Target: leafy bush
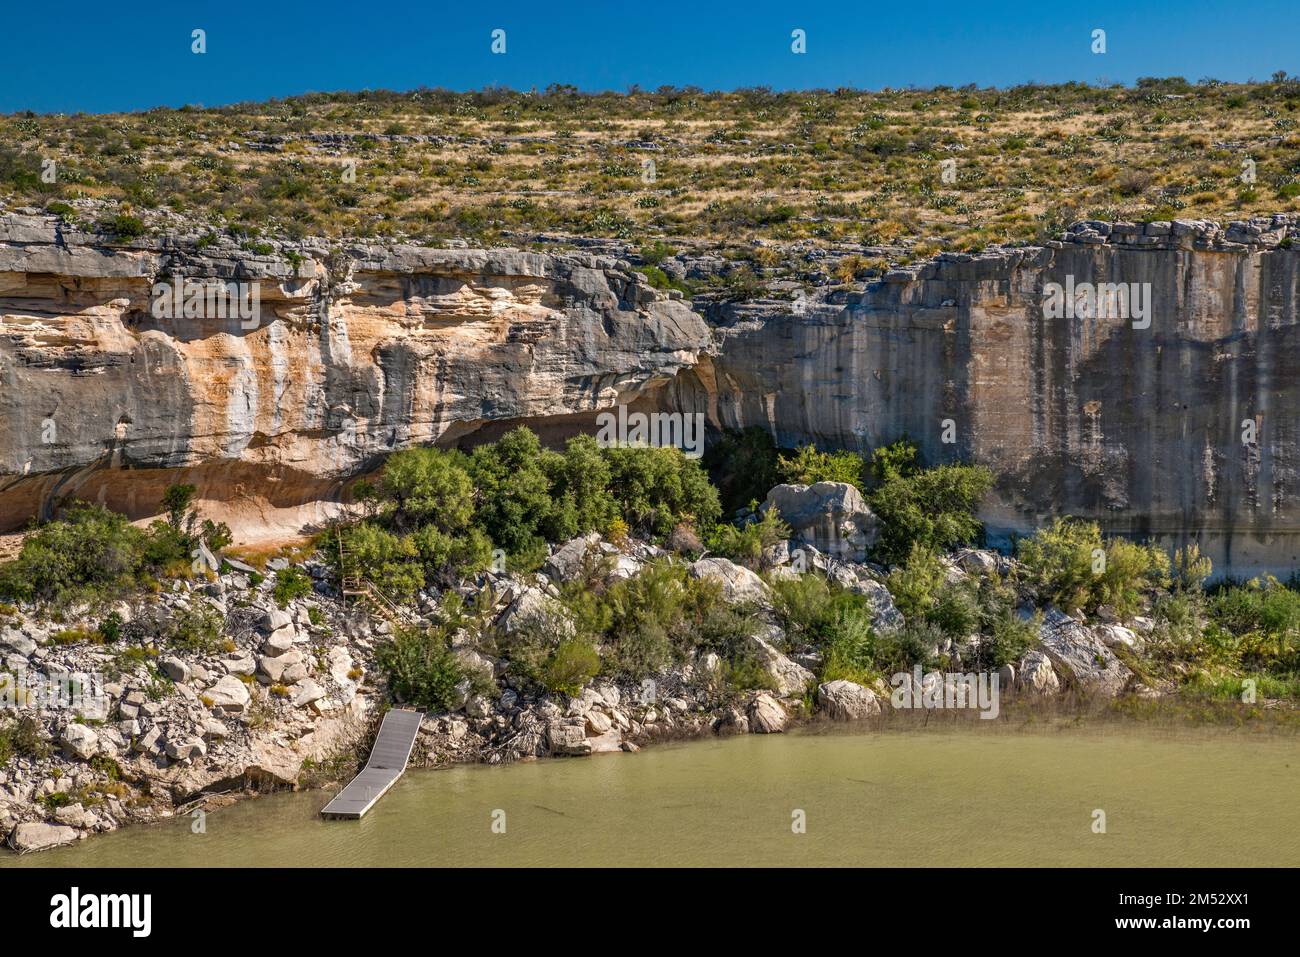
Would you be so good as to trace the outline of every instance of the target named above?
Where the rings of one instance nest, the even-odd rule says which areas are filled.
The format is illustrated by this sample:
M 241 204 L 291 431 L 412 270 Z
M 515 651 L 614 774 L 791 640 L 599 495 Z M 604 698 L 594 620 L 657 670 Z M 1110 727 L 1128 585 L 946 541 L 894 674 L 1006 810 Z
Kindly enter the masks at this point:
M 877 639 L 875 656 L 879 670 L 887 675 L 910 671 L 917 663 L 927 670 L 935 661 L 935 649 L 946 639 L 938 625 L 928 621 L 909 622 L 902 628 L 881 634 Z
M 146 569 L 146 535 L 123 516 L 97 505 L 77 503 L 68 508 L 61 519 L 38 526 L 25 540 L 18 557 L 0 569 L 0 594 L 22 600 L 39 600 L 65 604 L 76 600 L 114 597 L 136 585 Z
M 904 560 L 915 544 L 941 551 L 977 541 L 982 532 L 982 526 L 975 514 L 982 499 L 992 486 L 993 474 L 985 466 L 949 464 L 922 470 L 915 446 L 905 441 L 877 450 L 871 461 L 870 471 L 877 484 L 868 496 L 868 503 L 883 525 L 875 551 L 879 559 L 890 564 Z
M 996 617 L 988 629 L 987 655 L 991 664 L 996 667 L 1019 662 L 1029 650 L 1037 644 L 1041 621 L 1041 613 L 1036 613 L 1029 619 L 1022 619 L 1014 612 L 1006 611 Z
M 824 661 L 820 680 L 824 682 L 838 680 L 849 680 L 868 687 L 879 677 L 878 643 L 876 634 L 872 627 L 870 617 L 864 609 L 840 606 L 827 623 L 826 632 L 828 636 L 823 650 Z
M 506 434 L 498 443 L 476 447 L 471 454 L 469 469 L 479 496 L 474 519 L 491 540 L 511 554 L 523 551 L 534 544 L 552 509 L 551 488 L 548 470 L 556 468 L 557 453 L 542 450 L 537 436 L 525 427 L 519 427 Z
M 445 532 L 458 532 L 469 527 L 474 510 L 474 483 L 468 471 L 465 457 L 459 453 L 424 447 L 417 447 L 396 452 L 387 460 L 377 491 L 391 526 L 401 532 L 431 525 Z
M 0 767 L 8 767 L 14 757 L 43 758 L 49 751 L 49 746 L 42 735 L 40 723 L 31 715 L 23 715 L 16 718 L 0 721 Z M 0 676 L 0 681 L 13 680 L 10 675 Z
M 1099 527 L 1094 523 L 1059 517 L 1051 526 L 1018 543 L 1018 552 L 1030 582 L 1037 590 L 1040 601 L 1053 603 L 1067 612 L 1080 609 L 1092 611 L 1102 604 L 1110 604 L 1122 617 L 1131 614 L 1136 608 L 1142 592 L 1168 584 L 1169 560 L 1163 551 L 1154 546 L 1141 546 L 1119 538 L 1103 542 Z
M 566 638 L 560 642 L 542 669 L 541 683 L 550 693 L 560 692 L 572 696 L 579 694 L 585 684 L 600 671 L 600 657 L 592 642 L 583 638 Z
M 193 652 L 204 654 L 213 654 L 221 650 L 223 644 L 222 635 L 224 620 L 222 616 L 208 604 L 200 602 L 182 613 L 172 621 L 169 631 L 168 640 L 175 646 Z
M 311 578 L 299 569 L 292 567 L 282 569 L 276 573 L 276 580 L 273 591 L 273 596 L 279 607 L 283 609 L 292 601 L 312 592 Z
M 121 636 L 124 622 L 120 613 L 112 610 L 98 625 L 97 630 L 105 644 L 115 644 Z
M 1199 591 L 1212 573 L 1213 567 L 1210 559 L 1201 555 L 1197 543 L 1189 543 L 1188 545 L 1175 551 L 1172 563 L 1172 581 L 1175 587 L 1183 591 Z
M 777 469 L 781 482 L 810 485 L 819 482 L 846 482 L 862 489 L 865 464 L 862 456 L 851 451 L 819 452 L 814 444 L 801 447 L 790 457 L 780 456 Z
M 562 541 L 592 530 L 598 530 L 611 535 L 627 534 L 627 523 L 621 518 L 619 505 L 609 490 L 613 469 L 593 436 L 579 435 L 568 440 L 564 454 L 543 459 L 551 485 L 549 510 L 542 526 L 543 534 L 552 541 Z
M 778 509 L 772 508 L 765 511 L 757 521 L 751 521 L 739 526 L 727 524 L 719 524 L 707 538 L 710 550 L 725 556 L 751 569 L 761 569 L 764 550 L 790 538 L 791 529 L 780 517 Z
M 387 596 L 395 600 L 410 599 L 424 584 L 423 568 L 416 560 L 418 553 L 412 538 L 399 536 L 370 522 L 365 521 L 339 530 L 343 557 L 340 572 L 346 578 L 358 577 L 370 580 Z M 338 565 L 337 551 L 330 549 L 327 551 Z
M 100 230 L 119 240 L 135 238 L 145 235 L 145 223 L 138 217 L 124 213 L 119 213 L 98 222 Z
M 936 553 L 931 549 L 919 543 L 914 543 L 905 563 L 892 571 L 885 582 L 898 609 L 909 622 L 925 618 L 940 596 L 945 577 L 943 568 Z
M 471 675 L 450 648 L 446 634 L 440 629 L 423 630 L 411 627 L 400 627 L 376 648 L 376 662 L 388 680 L 390 688 L 399 700 L 434 711 L 448 711 L 458 703 L 456 686 Z
M 1300 636 L 1300 593 L 1280 583 L 1271 575 L 1250 580 L 1245 586 L 1229 586 L 1218 591 L 1209 602 L 1209 615 L 1214 625 L 1249 642 L 1251 635 L 1258 635 L 1266 644 L 1266 648 L 1243 648 L 1243 662 L 1260 667 L 1300 670 L 1300 658 L 1297 654 L 1297 640 Z
M 698 527 L 707 527 L 716 521 L 722 513 L 718 493 L 697 461 L 688 458 L 677 448 L 616 447 L 605 450 L 611 469 L 611 492 L 618 502 L 624 519 L 633 530 L 666 538 L 677 524 L 685 522 Z

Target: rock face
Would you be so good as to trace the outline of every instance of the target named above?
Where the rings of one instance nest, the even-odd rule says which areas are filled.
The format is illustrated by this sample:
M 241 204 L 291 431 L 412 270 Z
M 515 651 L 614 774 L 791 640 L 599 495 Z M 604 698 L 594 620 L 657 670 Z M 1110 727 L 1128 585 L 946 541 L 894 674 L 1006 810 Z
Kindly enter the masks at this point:
M 805 298 L 799 310 L 775 300 L 728 304 L 709 316 L 718 324 L 716 348 L 674 384 L 671 406 L 705 410 L 720 427 L 761 426 L 781 444 L 868 450 L 908 433 L 930 463 L 961 458 L 989 464 L 1001 478 L 983 513 L 995 546 L 1059 513 L 1096 519 L 1108 533 L 1151 535 L 1168 547 L 1196 537 L 1218 572 L 1248 575 L 1264 569 L 1285 574 L 1300 555 L 1300 420 L 1284 411 L 1300 407 L 1300 243 L 1278 247 L 1283 237 L 1297 233 L 1293 214 L 1220 228 L 1207 223 L 1118 224 L 1112 229 L 1080 228 L 1059 243 L 976 254 L 943 254 L 933 261 L 890 273 L 861 293 Z M 1115 318 L 1044 318 L 1045 286 L 1103 282 L 1149 284 L 1149 322 Z M 1242 441 L 1245 420 L 1256 425 L 1254 441 Z M 945 445 L 943 420 L 952 420 L 951 443 Z
M 303 242 L 255 255 L 224 239 L 202 246 L 196 234 L 105 245 L 50 217 L 0 215 L 0 530 L 14 530 L 64 499 L 81 497 L 144 518 L 176 480 L 195 484 L 204 515 L 230 523 L 240 543 L 299 532 L 338 511 L 343 482 L 409 444 L 474 442 L 524 421 L 550 439 L 595 429 L 595 413 L 621 404 L 706 415 L 713 427 L 762 426 L 780 443 L 870 449 L 908 433 L 931 463 L 967 459 L 989 464 L 1000 477 L 983 513 L 994 546 L 1063 512 L 1099 520 L 1107 533 L 1150 536 L 1171 547 L 1195 537 L 1219 574 L 1285 573 L 1300 560 L 1300 421 L 1285 412 L 1300 405 L 1300 229 L 1290 214 L 1240 223 L 1081 224 L 1048 245 L 942 256 L 889 274 L 857 293 L 818 293 L 790 302 L 759 299 L 711 307 L 709 322 L 674 295 L 655 292 L 613 257 Z M 157 317 L 152 286 L 177 275 L 261 284 L 259 320 Z M 1088 306 L 1078 290 L 1100 283 L 1132 284 L 1143 316 Z M 1069 311 L 1049 319 L 1047 290 L 1074 290 Z
M 775 508 L 789 526 L 796 541 L 813 546 L 822 552 L 845 561 L 863 561 L 877 536 L 878 522 L 855 485 L 839 482 L 820 482 L 812 485 L 788 484 L 779 485 L 770 490 L 762 507 L 764 511 Z
M 77 830 L 71 826 L 53 825 L 36 822 L 26 822 L 18 825 L 11 834 L 9 839 L 11 846 L 20 853 L 43 850 L 76 841 L 79 835 Z
M 727 559 L 718 557 L 710 557 L 698 560 L 690 566 L 690 574 L 698 579 L 715 581 L 722 586 L 722 597 L 729 602 L 763 602 L 769 595 L 770 591 L 768 587 L 756 573 Z
M 52 493 L 95 501 L 140 518 L 152 511 L 166 485 L 181 480 L 197 485 L 206 516 L 225 519 L 247 539 L 293 531 L 330 513 L 341 480 L 374 465 L 388 451 L 419 443 L 451 443 L 472 433 L 527 420 L 544 433 L 553 420 L 593 422 L 597 411 L 630 402 L 692 364 L 711 341 L 708 326 L 689 306 L 642 283 L 627 266 L 602 256 L 301 243 L 288 255 L 255 255 L 226 240 L 204 246 L 185 236 L 104 246 L 49 217 L 0 215 L 0 530 L 12 530 L 49 507 Z M 258 320 L 156 317 L 154 286 L 178 275 L 260 284 Z
M 818 703 L 827 716 L 834 720 L 850 721 L 863 719 L 880 713 L 881 707 L 874 692 L 858 684 L 845 680 L 837 680 L 824 683 L 818 687 L 817 696 Z
M 1040 630 L 1041 647 L 1056 669 L 1085 687 L 1114 696 L 1123 691 L 1133 674 L 1117 657 L 1101 636 L 1056 609 L 1050 609 L 1044 617 Z

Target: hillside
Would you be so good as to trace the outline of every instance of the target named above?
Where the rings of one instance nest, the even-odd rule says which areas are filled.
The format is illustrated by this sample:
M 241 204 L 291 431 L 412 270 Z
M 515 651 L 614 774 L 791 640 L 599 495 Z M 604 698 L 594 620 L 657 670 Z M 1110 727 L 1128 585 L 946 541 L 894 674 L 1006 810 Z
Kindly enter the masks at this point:
M 1300 210 L 1300 80 L 1277 74 L 1272 82 L 1239 84 L 1173 79 L 1140 81 L 1136 88 L 1069 85 L 986 89 L 705 93 L 691 88 L 585 96 L 573 90 L 322 94 L 212 109 L 190 107 L 113 115 L 11 115 L 0 117 L 0 204 L 61 212 L 80 224 L 127 237 L 182 222 L 236 235 L 255 250 L 261 236 L 367 237 L 434 244 L 460 239 L 472 246 L 527 245 L 540 239 L 617 239 L 637 245 L 655 240 L 733 246 L 762 271 L 781 257 L 752 251 L 755 240 L 873 247 L 893 262 L 998 243 L 1040 242 L 1073 220 L 1245 219 L 1252 215 Z M 844 267 L 845 278 L 874 266 L 869 257 Z

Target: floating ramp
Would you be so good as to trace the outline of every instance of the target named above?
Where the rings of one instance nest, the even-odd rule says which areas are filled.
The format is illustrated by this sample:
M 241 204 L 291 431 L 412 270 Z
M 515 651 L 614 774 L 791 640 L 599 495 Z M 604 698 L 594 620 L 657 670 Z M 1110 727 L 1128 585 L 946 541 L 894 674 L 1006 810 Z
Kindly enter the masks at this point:
M 322 816 L 358 819 L 370 810 L 398 779 L 404 771 L 423 717 L 421 712 L 405 709 L 393 709 L 386 713 L 368 761 L 363 770 L 332 800 L 321 811 Z

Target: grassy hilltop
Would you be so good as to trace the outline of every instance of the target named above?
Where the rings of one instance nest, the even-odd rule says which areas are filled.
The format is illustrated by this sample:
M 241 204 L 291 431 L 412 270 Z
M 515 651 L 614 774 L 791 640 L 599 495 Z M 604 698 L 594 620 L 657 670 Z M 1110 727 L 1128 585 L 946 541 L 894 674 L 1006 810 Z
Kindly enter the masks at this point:
M 191 107 L 112 115 L 7 115 L 0 118 L 0 205 L 41 207 L 121 237 L 160 227 L 150 210 L 169 209 L 192 224 L 233 231 L 255 245 L 259 235 L 363 236 L 424 242 L 461 238 L 475 244 L 522 244 L 535 231 L 643 242 L 659 237 L 740 245 L 756 239 L 896 247 L 900 258 L 1043 239 L 1072 219 L 1238 218 L 1300 208 L 1300 79 L 1278 73 L 1270 82 L 1235 84 L 1177 79 L 1141 79 L 1135 87 L 1067 85 L 915 90 L 708 93 L 690 89 L 587 95 L 560 86 L 539 93 L 496 90 L 459 94 L 439 90 L 322 94 L 211 109 Z M 44 182 L 42 162 L 55 161 L 57 182 Z M 943 160 L 955 160 L 955 182 L 943 181 Z M 1255 163 L 1254 183 L 1241 178 L 1248 158 Z

